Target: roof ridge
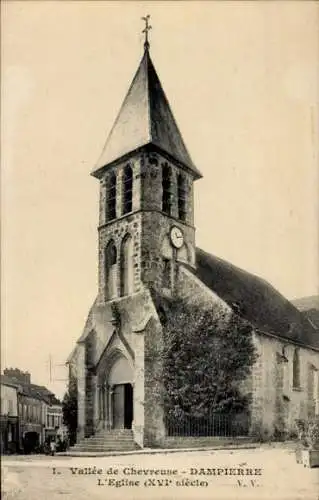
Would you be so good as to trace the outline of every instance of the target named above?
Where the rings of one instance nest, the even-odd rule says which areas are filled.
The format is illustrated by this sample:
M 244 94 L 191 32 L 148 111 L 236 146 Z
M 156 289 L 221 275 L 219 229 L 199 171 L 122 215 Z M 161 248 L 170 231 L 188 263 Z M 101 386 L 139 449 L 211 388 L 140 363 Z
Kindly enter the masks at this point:
M 149 69 L 149 65 L 151 62 L 151 57 L 150 59 L 149 49 L 147 45 L 145 45 L 145 49 L 144 56 L 148 63 L 147 66 L 146 73 L 147 77 L 146 81 L 147 89 L 147 98 L 148 118 L 148 131 L 150 139 L 152 138 L 152 128 L 151 111 L 151 107 L 150 100 L 151 102 L 150 85 Z
M 190 269 L 204 284 L 232 307 L 235 305 L 239 308 L 240 314 L 258 329 L 267 331 L 293 342 L 299 342 L 305 345 L 318 349 L 319 343 L 316 330 L 306 323 L 304 317 L 294 304 L 289 300 L 271 284 L 262 278 L 236 266 L 199 248 L 196 248 L 197 265 L 196 269 Z

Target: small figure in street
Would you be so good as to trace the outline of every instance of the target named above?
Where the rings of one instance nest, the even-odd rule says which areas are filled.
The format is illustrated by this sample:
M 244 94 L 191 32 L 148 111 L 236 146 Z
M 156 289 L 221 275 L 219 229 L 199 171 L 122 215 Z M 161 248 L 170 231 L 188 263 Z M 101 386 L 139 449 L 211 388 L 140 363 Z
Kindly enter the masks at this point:
M 50 445 L 51 455 L 54 456 L 56 449 L 56 445 L 55 440 L 51 440 Z

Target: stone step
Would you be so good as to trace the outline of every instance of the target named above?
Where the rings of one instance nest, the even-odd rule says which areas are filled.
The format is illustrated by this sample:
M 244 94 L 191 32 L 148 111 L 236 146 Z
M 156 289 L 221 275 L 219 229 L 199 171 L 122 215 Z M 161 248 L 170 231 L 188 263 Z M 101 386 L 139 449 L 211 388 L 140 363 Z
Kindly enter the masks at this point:
M 89 447 L 93 448 L 104 447 L 126 447 L 124 448 L 131 447 L 135 447 L 136 444 L 134 442 L 128 443 L 108 442 L 110 443 L 99 443 L 93 444 L 83 443 L 79 443 L 75 445 L 74 444 L 74 448 L 80 448 L 78 447 L 84 448 Z
M 134 441 L 132 429 L 113 429 L 109 430 L 105 429 L 101 429 L 91 436 L 83 439 L 78 443 L 77 443 L 69 450 L 76 452 L 98 452 L 121 451 L 130 451 L 139 449 L 139 447 Z
M 83 440 L 84 443 L 97 442 L 101 442 L 99 441 L 105 442 L 110 440 L 113 441 L 117 441 L 130 442 L 135 440 L 131 437 L 127 438 L 110 436 L 97 436 L 99 437 L 94 437 L 87 439 Z
M 79 451 L 88 452 L 94 452 L 115 451 L 127 451 L 136 450 L 140 448 L 136 445 L 126 446 L 117 446 L 113 445 L 115 446 L 80 446 L 76 447 L 76 446 L 71 448 L 70 451 L 75 451 L 75 452 Z
M 115 431 L 99 430 L 101 431 L 97 431 L 94 435 L 106 435 L 123 436 L 133 436 L 133 432 L 131 431 Z
M 85 445 L 79 445 L 74 447 L 73 449 L 76 450 L 93 450 L 106 449 L 106 448 L 111 450 L 130 449 L 135 449 L 138 447 L 134 444 L 126 445 L 127 446 L 121 445 L 119 445 L 115 443 L 116 444 L 111 444 L 94 446 L 90 445 L 91 446 Z
M 125 437 L 107 436 L 96 436 L 89 438 L 85 439 L 84 443 L 93 443 L 96 441 L 109 441 L 110 439 L 113 441 L 133 441 L 133 438 L 131 437 Z
M 109 442 L 89 443 L 79 443 L 76 445 L 75 446 L 79 447 L 80 445 L 83 449 L 83 447 L 100 447 L 107 446 L 115 448 L 123 446 L 122 447 L 134 446 L 134 442 L 130 442 L 126 443 L 114 441 L 115 442 L 110 441 Z
M 90 436 L 83 439 L 87 440 L 95 438 L 100 438 L 105 439 L 109 437 L 116 439 L 133 439 L 133 435 L 131 434 L 117 434 L 101 433 L 97 433 L 95 434 Z
M 104 431 L 98 431 L 94 433 L 96 434 L 90 434 L 93 436 L 97 436 L 95 435 L 101 434 L 109 436 L 133 436 L 133 432 L 131 431 L 106 431 L 102 430 Z
M 100 432 L 117 433 L 132 433 L 133 431 L 132 429 L 124 428 L 113 428 L 111 429 L 106 427 L 104 428 L 102 427 L 98 429 L 97 428 L 96 432 Z

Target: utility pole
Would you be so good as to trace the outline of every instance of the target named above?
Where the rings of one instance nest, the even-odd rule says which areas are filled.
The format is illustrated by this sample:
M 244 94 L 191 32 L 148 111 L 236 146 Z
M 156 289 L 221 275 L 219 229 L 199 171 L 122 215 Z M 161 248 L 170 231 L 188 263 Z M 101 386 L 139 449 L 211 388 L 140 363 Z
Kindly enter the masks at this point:
M 51 384 L 52 382 L 52 357 L 50 353 L 49 355 L 49 378 Z
M 65 369 L 65 363 L 53 363 L 53 359 L 51 353 L 49 355 L 49 377 L 50 383 L 57 382 L 67 382 L 68 380 L 68 378 L 55 378 L 54 375 L 54 368 L 57 367 L 64 367 Z

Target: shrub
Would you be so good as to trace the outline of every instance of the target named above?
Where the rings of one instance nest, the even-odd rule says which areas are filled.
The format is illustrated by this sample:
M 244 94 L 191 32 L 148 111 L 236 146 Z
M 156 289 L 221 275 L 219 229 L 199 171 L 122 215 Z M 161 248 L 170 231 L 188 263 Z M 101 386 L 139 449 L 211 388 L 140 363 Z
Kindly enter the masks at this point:
M 319 449 L 319 416 L 317 416 L 307 421 L 303 419 L 297 419 L 296 424 L 298 435 L 299 441 L 302 446 L 311 449 Z
M 227 314 L 210 306 L 205 307 L 192 305 L 176 299 L 167 312 L 164 324 L 164 340 L 162 354 L 165 409 L 168 416 L 180 420 L 186 417 L 206 418 L 213 413 L 241 413 L 247 411 L 250 400 L 249 395 L 241 390 L 241 384 L 251 372 L 251 368 L 255 361 L 256 356 L 252 338 L 252 329 L 250 324 L 232 313 Z

